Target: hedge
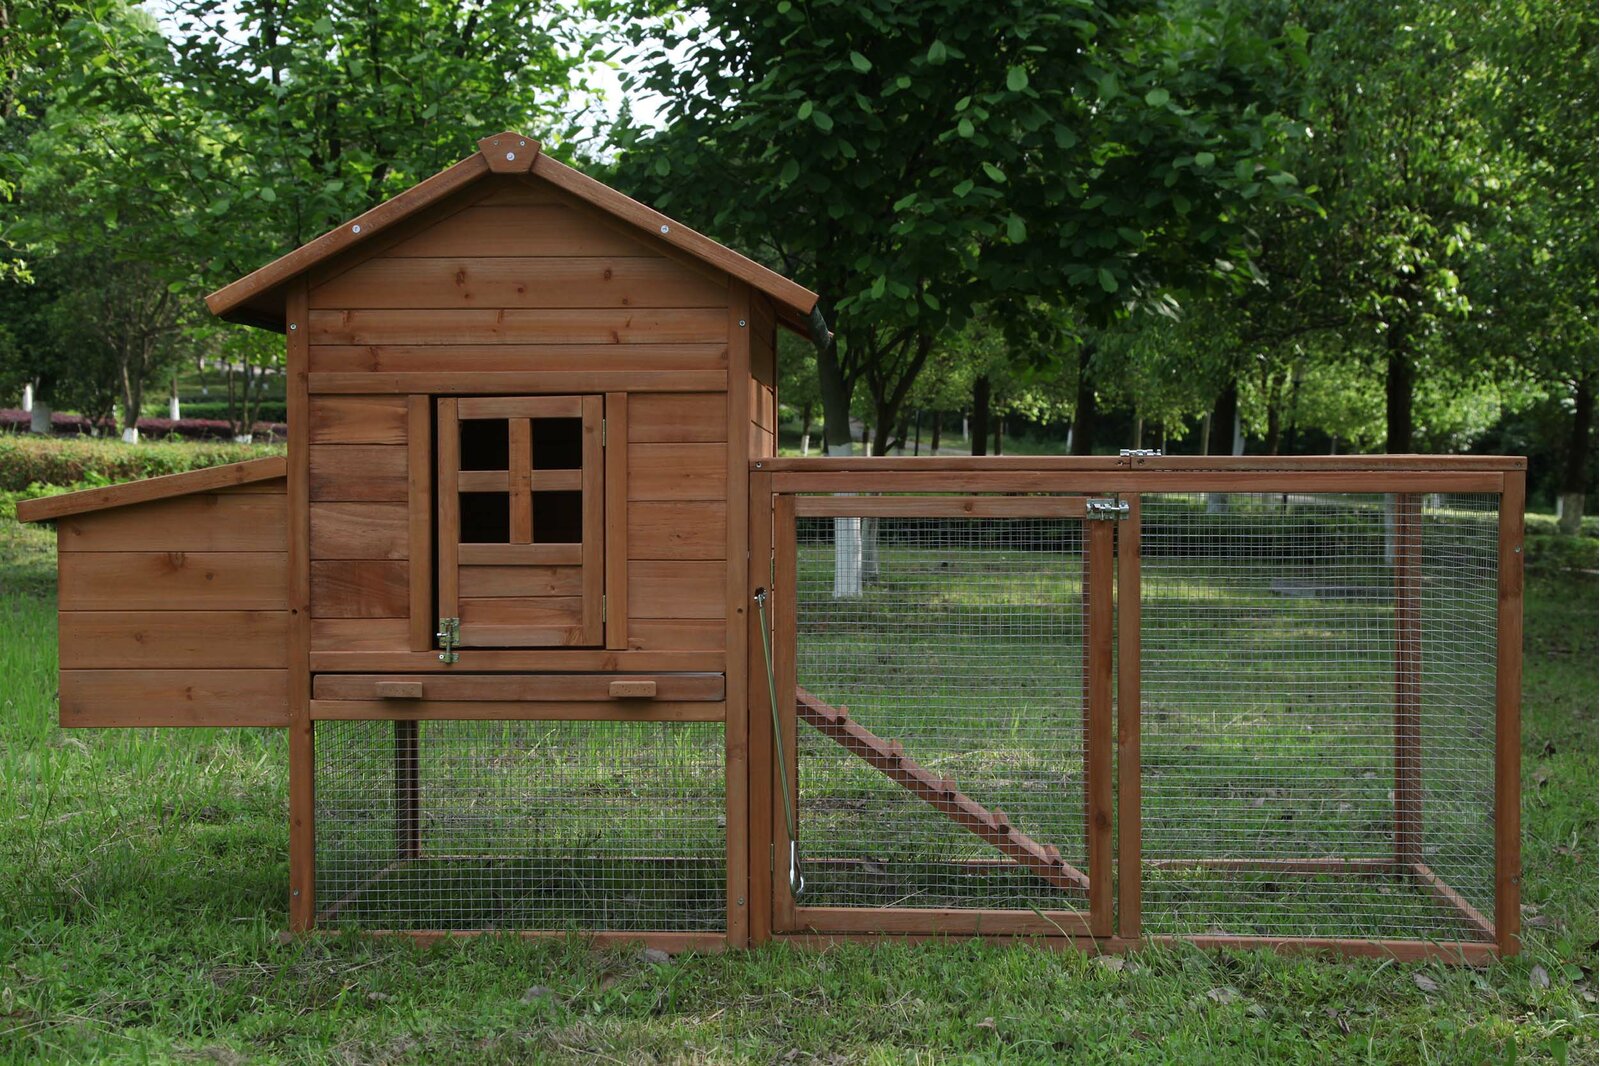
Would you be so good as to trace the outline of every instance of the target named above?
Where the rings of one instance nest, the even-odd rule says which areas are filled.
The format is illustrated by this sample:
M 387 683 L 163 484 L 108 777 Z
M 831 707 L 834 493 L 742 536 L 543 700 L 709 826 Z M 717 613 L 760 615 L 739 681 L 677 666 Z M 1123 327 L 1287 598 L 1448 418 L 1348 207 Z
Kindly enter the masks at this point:
M 161 418 L 140 418 L 137 424 L 143 437 L 161 439 L 175 438 L 193 440 L 232 441 L 233 431 L 229 422 L 215 419 L 187 418 L 176 420 Z M 85 417 L 77 414 L 51 413 L 52 434 L 63 436 L 91 436 L 97 427 Z M 0 410 L 0 431 L 25 432 L 31 425 L 31 414 L 17 409 Z M 257 422 L 253 427 L 253 435 L 268 440 L 284 440 L 287 434 L 286 426 L 281 423 Z M 101 426 L 102 435 L 119 435 L 116 426 Z
M 77 486 L 87 483 L 109 484 L 186 471 L 282 453 L 282 445 L 244 445 L 228 443 L 146 442 L 131 446 L 114 440 L 83 438 L 50 438 L 21 434 L 0 434 L 0 492 L 20 492 L 32 486 Z

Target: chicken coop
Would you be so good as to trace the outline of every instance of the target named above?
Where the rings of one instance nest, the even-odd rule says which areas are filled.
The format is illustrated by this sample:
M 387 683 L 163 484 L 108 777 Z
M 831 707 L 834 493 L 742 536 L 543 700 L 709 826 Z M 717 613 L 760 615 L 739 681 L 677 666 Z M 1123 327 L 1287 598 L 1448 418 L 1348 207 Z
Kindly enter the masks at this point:
M 777 329 L 818 337 L 817 295 L 503 132 L 463 161 L 208 297 L 214 314 L 285 336 L 289 416 L 287 455 L 26 502 L 18 516 L 56 524 L 63 727 L 276 727 L 288 731 L 289 928 L 429 936 L 488 932 L 640 940 L 672 951 L 870 938 L 1013 937 L 1101 951 L 1164 940 L 1480 961 L 1517 950 L 1522 458 L 1445 456 L 965 458 L 777 458 Z

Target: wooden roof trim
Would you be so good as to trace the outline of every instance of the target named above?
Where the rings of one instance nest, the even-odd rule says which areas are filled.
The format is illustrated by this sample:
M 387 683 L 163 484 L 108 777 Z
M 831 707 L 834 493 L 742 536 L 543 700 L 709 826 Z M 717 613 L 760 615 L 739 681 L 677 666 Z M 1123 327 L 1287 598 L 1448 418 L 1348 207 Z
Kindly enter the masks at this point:
M 321 261 L 371 239 L 387 228 L 490 173 L 490 166 L 483 152 L 479 151 L 345 223 L 207 296 L 205 302 L 212 313 L 225 319 L 282 330 L 281 316 L 276 320 L 254 313 L 246 306 L 252 299 L 302 273 Z
M 682 250 L 763 292 L 799 319 L 808 316 L 818 301 L 817 294 L 653 209 L 598 181 L 541 153 L 533 161 L 532 174 L 645 231 L 655 238 Z
M 241 462 L 19 502 L 16 515 L 21 522 L 32 522 L 118 507 L 286 477 L 287 465 L 285 456 L 270 456 Z

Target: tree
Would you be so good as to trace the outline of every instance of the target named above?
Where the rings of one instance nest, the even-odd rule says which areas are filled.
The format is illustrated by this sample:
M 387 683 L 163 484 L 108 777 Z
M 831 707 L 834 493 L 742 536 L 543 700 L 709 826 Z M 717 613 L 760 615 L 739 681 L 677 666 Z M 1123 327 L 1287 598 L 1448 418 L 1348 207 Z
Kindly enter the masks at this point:
M 628 87 L 663 96 L 664 131 L 622 128 L 620 178 L 638 194 L 759 256 L 819 291 L 836 340 L 817 355 L 830 449 L 847 448 L 849 400 L 862 383 L 872 399 L 875 452 L 888 446 L 901 408 L 943 329 L 959 328 L 975 308 L 1022 293 L 1083 305 L 1100 318 L 1110 319 L 1162 275 L 1232 272 L 1249 249 L 1241 208 L 1248 198 L 1272 197 L 1293 183 L 1272 161 L 1291 124 L 1251 106 L 1251 82 L 1284 66 L 1284 46 L 1255 36 L 1222 8 L 1201 2 L 1105 7 L 1093 3 L 995 6 L 924 0 L 882 7 L 835 0 L 768 3 L 702 0 L 692 17 L 664 25 L 662 46 L 641 53 L 646 69 Z M 658 33 L 643 4 L 633 33 L 641 44 Z

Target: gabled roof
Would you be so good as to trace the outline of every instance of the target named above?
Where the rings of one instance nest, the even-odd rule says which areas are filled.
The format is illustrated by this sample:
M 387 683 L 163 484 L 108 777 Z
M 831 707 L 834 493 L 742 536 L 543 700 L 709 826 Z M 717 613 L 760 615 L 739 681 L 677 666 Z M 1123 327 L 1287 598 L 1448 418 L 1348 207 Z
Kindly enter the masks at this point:
M 285 456 L 268 456 L 262 458 L 18 502 L 16 515 L 21 522 L 32 522 L 123 506 L 286 477 L 287 465 Z
M 491 174 L 532 174 L 648 235 L 744 282 L 775 300 L 781 320 L 800 330 L 818 300 L 818 295 L 662 214 L 543 154 L 537 141 L 510 131 L 480 140 L 478 152 L 206 297 L 207 307 L 222 319 L 284 331 L 285 284 L 322 262 L 372 239 L 432 204 Z

